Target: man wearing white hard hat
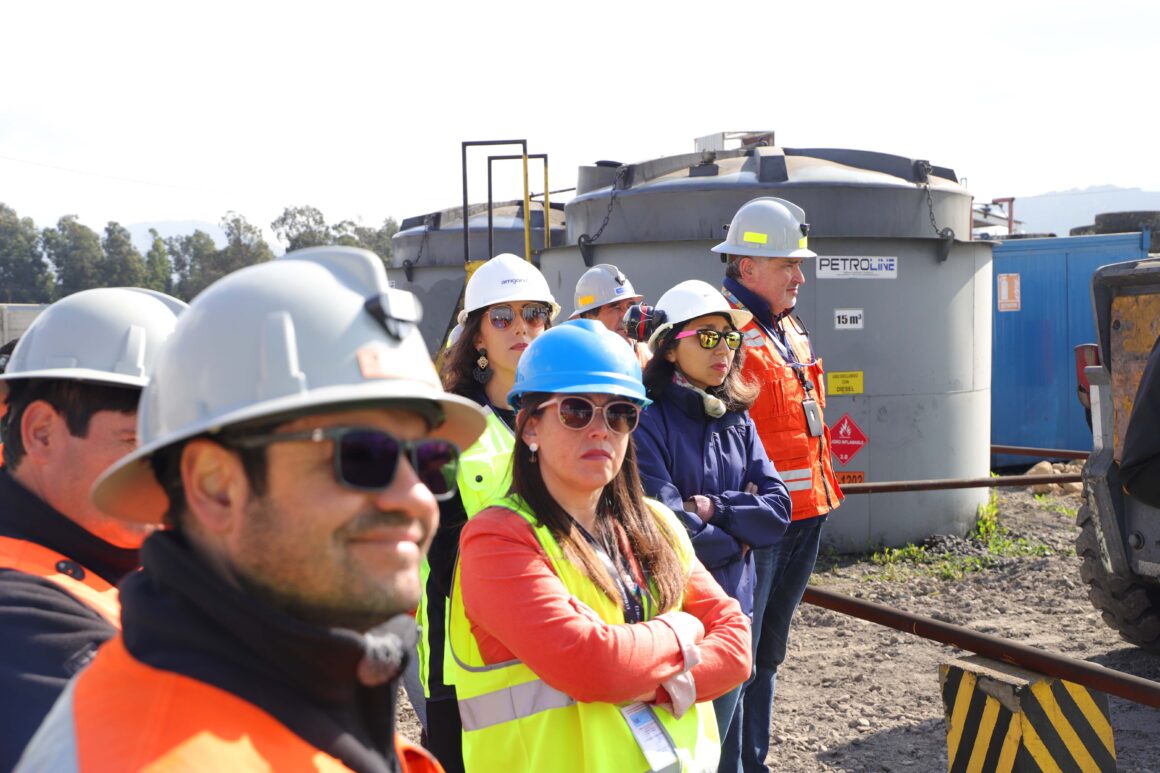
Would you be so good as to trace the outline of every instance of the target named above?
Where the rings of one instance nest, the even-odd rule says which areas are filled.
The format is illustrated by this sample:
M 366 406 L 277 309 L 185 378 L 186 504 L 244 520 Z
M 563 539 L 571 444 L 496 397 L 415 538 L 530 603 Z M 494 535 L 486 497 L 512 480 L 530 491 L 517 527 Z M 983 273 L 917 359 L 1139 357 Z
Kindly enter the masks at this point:
M 569 319 L 585 318 L 597 320 L 608 329 L 620 335 L 633 344 L 641 368 L 646 366 L 651 358 L 651 352 L 645 342 L 632 342 L 625 333 L 625 317 L 632 305 L 641 303 L 643 296 L 636 293 L 632 284 L 617 266 L 610 264 L 598 264 L 585 272 L 577 282 L 574 295 L 574 310 Z
M 433 771 L 439 768 L 424 752 L 399 740 L 393 732 L 397 681 L 415 634 L 410 614 L 419 597 L 418 566 L 437 525 L 437 499 L 453 489 L 458 448 L 472 444 L 483 428 L 483 415 L 470 401 L 443 393 L 417 326 L 422 311 L 413 295 L 389 288 L 381 260 L 363 249 L 325 247 L 303 250 L 228 275 L 199 294 L 160 354 L 142 398 L 138 424 L 141 447 L 105 472 L 92 491 L 95 503 L 125 523 L 166 521 L 142 546 L 142 569 L 121 585 L 123 633 L 109 642 L 65 691 L 27 750 L 17 770 L 208 769 Z
M 793 313 L 804 278 L 802 263 L 817 256 L 808 246 L 808 228 L 802 208 L 776 197 L 760 197 L 744 204 L 733 217 L 725 240 L 711 249 L 726 263 L 723 293 L 733 307 L 751 312 L 754 318 L 742 328 L 745 352 L 744 374 L 761 385 L 761 391 L 749 411 L 767 453 L 784 480 L 792 501 L 792 522 L 775 547 L 754 551 L 756 577 L 753 620 L 758 646 L 754 658 L 755 676 L 743 689 L 738 716 L 724 742 L 723 758 L 740 756 L 742 771 L 765 771 L 777 669 L 785 657 L 790 624 L 816 562 L 825 515 L 840 505 L 843 497 L 834 474 L 829 431 L 823 416 L 825 397 L 823 364 L 815 353 L 806 328 Z
M 151 364 L 186 304 L 160 293 L 132 288 L 107 288 L 82 291 L 58 301 L 39 315 L 12 351 L 0 377 L 4 469 L 0 471 L 0 726 L 0 769 L 9 771 L 72 675 L 91 659 L 98 646 L 115 635 L 120 620 L 116 584 L 138 566 L 138 549 L 151 526 L 125 524 L 102 513 L 90 502 L 89 489 L 100 472 L 135 447 L 137 403 Z

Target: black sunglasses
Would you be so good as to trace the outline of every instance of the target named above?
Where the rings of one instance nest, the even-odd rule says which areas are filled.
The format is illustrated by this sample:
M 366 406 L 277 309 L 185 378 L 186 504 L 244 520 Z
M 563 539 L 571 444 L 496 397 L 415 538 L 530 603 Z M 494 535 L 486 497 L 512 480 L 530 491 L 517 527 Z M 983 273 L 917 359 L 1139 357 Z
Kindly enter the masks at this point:
M 405 455 L 419 478 L 438 501 L 446 501 L 455 494 L 459 449 L 448 441 L 436 439 L 404 441 L 382 430 L 360 427 L 329 427 L 297 432 L 234 436 L 222 440 L 227 445 L 243 448 L 255 448 L 281 442 L 303 441 L 312 442 L 335 441 L 334 472 L 339 484 L 350 489 L 362 491 L 380 491 L 390 486 L 395 478 L 401 459 Z
M 734 330 L 723 333 L 712 329 L 701 329 L 681 332 L 674 336 L 674 340 L 679 340 L 696 335 L 701 348 L 709 350 L 715 349 L 723 338 L 728 349 L 737 350 L 741 345 L 743 336 L 741 332 Z
M 542 327 L 546 325 L 550 317 L 550 309 L 547 305 L 530 303 L 523 306 L 520 313 L 525 323 L 533 327 Z M 497 305 L 488 309 L 487 316 L 494 327 L 501 330 L 510 326 L 514 320 L 515 314 L 512 305 Z

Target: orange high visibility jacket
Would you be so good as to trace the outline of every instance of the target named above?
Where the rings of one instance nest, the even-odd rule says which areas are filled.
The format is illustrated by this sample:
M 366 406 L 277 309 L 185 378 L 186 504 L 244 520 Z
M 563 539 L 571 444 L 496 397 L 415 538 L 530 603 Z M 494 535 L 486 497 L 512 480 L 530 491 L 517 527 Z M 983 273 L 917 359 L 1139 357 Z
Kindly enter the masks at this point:
M 117 589 L 93 572 L 85 569 L 74 561 L 54 551 L 29 541 L 0 536 L 0 568 L 14 570 L 49 580 L 99 614 L 116 628 L 120 630 L 120 605 Z
M 119 635 L 101 648 L 93 662 L 72 681 L 28 747 L 16 770 L 90 771 L 94 773 L 129 770 L 286 771 L 347 771 L 347 765 L 312 746 L 263 710 L 233 694 L 187 676 L 151 667 L 131 657 Z M 442 769 L 428 753 L 396 736 L 395 748 L 404 773 L 442 773 Z
M 806 333 L 789 315 L 779 322 L 785 333 L 795 367 L 781 350 L 779 341 L 772 340 L 755 318 L 742 329 L 745 357 L 743 373 L 761 386 L 761 392 L 749 411 L 766 451 L 784 481 L 792 499 L 792 520 L 799 520 L 825 514 L 839 505 L 843 497 L 834 474 L 828 425 L 820 437 L 810 436 L 802 403 L 807 397 L 803 379 L 813 384 L 811 395 L 821 410 L 825 405 L 823 360 L 815 358 Z M 745 307 L 726 289 L 724 294 L 734 308 Z

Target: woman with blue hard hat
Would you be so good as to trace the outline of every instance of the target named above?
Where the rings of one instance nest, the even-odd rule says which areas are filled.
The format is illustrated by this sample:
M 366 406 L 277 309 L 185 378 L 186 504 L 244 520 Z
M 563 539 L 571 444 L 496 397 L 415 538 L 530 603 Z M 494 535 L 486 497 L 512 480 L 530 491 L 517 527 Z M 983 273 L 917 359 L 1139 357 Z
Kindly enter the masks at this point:
M 446 391 L 475 401 L 486 411 L 487 425 L 479 440 L 460 455 L 456 496 L 440 505 L 440 525 L 421 571 L 424 590 L 417 616 L 421 630 L 418 664 L 424 695 L 415 697 L 413 703 L 425 702 L 423 714 L 427 745 L 449 773 L 462 772 L 459 719 L 454 687 L 447 677 L 445 634 L 445 611 L 462 525 L 490 502 L 508 494 L 515 414 L 508 402 L 508 394 L 516 378 L 516 367 L 528 346 L 549 327 L 560 310 L 542 274 L 530 262 L 511 254 L 500 254 L 483 264 L 471 275 L 464 290 L 464 307 L 458 316 L 455 337 L 444 356 L 441 378 Z
M 463 729 L 464 762 L 468 771 L 526 771 L 717 770 L 720 740 L 713 711 L 705 702 L 733 689 L 748 677 L 751 665 L 748 620 L 697 560 L 683 527 L 666 506 L 642 497 L 632 440 L 642 407 L 648 404 L 637 360 L 621 338 L 594 320 L 574 320 L 548 331 L 531 344 L 521 360 L 509 399 L 517 412 L 511 495 L 475 516 L 463 529 L 450 606 L 448 636 Z
M 643 375 L 652 403 L 643 414 L 636 438 L 639 455 L 639 468 L 645 492 L 672 508 L 688 532 L 697 556 L 729 595 L 736 598 L 745 614 L 752 616 L 755 592 L 755 564 L 750 548 L 766 548 L 778 542 L 790 522 L 791 503 L 787 489 L 766 453 L 747 410 L 759 390 L 742 376 L 743 338 L 740 330 L 751 318 L 749 311 L 733 309 L 719 291 L 701 280 L 687 280 L 663 293 L 655 308 L 649 344 L 655 354 Z M 740 687 L 716 699 L 714 708 L 724 743 L 720 771 L 739 769 L 739 717 L 734 713 L 741 692 Z

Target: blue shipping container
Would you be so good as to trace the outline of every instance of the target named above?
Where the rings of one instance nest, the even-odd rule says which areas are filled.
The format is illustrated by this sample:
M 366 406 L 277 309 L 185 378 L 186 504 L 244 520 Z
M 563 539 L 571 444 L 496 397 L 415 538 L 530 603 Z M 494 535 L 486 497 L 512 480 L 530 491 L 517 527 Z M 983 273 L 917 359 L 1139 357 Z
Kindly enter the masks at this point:
M 1015 240 L 998 243 L 993 250 L 994 297 L 993 303 L 991 443 L 1001 445 L 1089 451 L 1093 440 L 1078 398 L 1073 347 L 1096 341 L 1091 298 L 1091 277 L 1098 266 L 1147 257 L 1151 233 L 1145 231 L 1137 233 Z M 992 467 L 1028 465 L 1038 460 L 1032 456 L 992 455 Z

